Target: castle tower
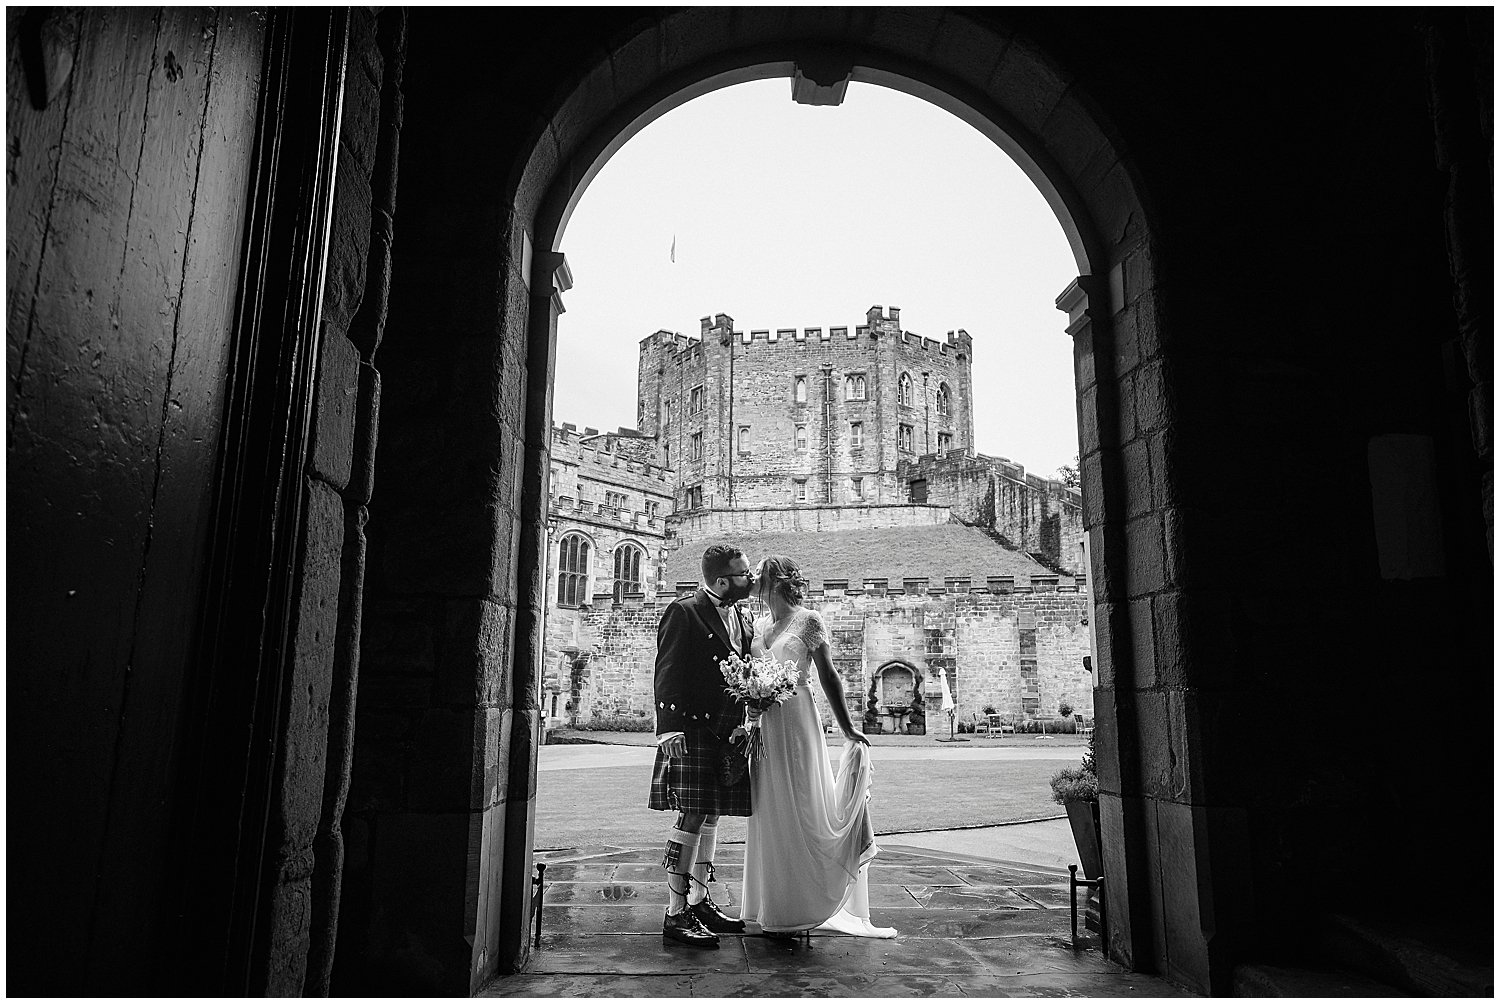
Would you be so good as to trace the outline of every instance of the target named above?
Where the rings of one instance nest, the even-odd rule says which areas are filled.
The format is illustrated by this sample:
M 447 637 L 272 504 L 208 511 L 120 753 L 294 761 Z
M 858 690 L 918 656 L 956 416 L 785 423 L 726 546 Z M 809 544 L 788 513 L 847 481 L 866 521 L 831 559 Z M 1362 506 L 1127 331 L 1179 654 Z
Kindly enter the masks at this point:
M 735 331 L 733 319 L 724 313 L 702 318 L 697 338 L 659 331 L 641 341 L 638 381 L 638 429 L 658 438 L 660 462 L 676 471 L 678 510 L 903 503 L 907 501 L 899 464 L 933 452 L 973 450 L 971 337 L 961 330 L 940 341 L 901 331 L 899 307 L 870 307 L 863 325 Z

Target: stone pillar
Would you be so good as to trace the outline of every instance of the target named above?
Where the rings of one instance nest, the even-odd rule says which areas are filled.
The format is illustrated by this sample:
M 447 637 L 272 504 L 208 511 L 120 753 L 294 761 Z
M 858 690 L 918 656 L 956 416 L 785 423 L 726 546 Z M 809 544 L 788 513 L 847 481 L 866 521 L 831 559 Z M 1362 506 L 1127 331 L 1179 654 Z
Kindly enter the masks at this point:
M 1152 947 L 1145 818 L 1140 792 L 1138 740 L 1133 703 L 1130 697 L 1130 632 L 1125 591 L 1125 525 L 1120 455 L 1117 445 L 1118 407 L 1108 289 L 1098 276 L 1082 276 L 1060 294 L 1055 304 L 1069 316 L 1067 332 L 1073 339 L 1079 414 L 1080 476 L 1084 486 L 1084 523 L 1091 560 L 1090 585 L 1094 610 L 1091 620 L 1102 627 L 1095 636 L 1096 763 L 1100 782 L 1100 812 L 1109 921 L 1108 954 L 1130 968 L 1151 969 Z M 1122 695 L 1116 679 L 1122 673 L 1126 688 Z

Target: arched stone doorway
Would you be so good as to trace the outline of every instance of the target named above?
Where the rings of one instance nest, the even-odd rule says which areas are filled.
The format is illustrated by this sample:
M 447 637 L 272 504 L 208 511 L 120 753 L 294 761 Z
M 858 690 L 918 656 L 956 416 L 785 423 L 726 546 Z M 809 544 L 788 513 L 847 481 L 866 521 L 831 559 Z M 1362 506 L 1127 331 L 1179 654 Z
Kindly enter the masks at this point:
M 423 596 L 446 595 L 443 645 L 476 666 L 474 706 L 423 716 L 441 749 L 470 743 L 465 764 L 445 760 L 449 771 L 471 777 L 465 809 L 456 815 L 435 802 L 403 802 L 399 812 L 364 804 L 369 846 L 415 846 L 441 860 L 464 861 L 463 891 L 442 875 L 446 903 L 417 882 L 378 879 L 396 865 L 375 851 L 349 888 L 371 904 L 369 915 L 341 928 L 341 947 L 369 964 L 465 975 L 469 990 L 524 961 L 530 905 L 530 825 L 540 727 L 541 648 L 551 380 L 558 318 L 572 278 L 561 252 L 568 213 L 603 160 L 651 118 L 708 90 L 751 79 L 786 76 L 817 100 L 850 79 L 901 89 L 960 116 L 1009 152 L 1045 194 L 1073 248 L 1081 276 L 1057 301 L 1074 341 L 1085 493 L 1096 570 L 1095 604 L 1112 604 L 1111 583 L 1124 583 L 1127 550 L 1159 552 L 1162 542 L 1128 543 L 1146 529 L 1126 527 L 1114 331 L 1116 324 L 1154 329 L 1147 213 L 1124 156 L 1082 96 L 1035 44 L 963 15 L 935 10 L 823 12 L 813 27 L 793 17 L 756 18 L 728 8 L 676 12 L 635 24 L 602 55 L 579 56 L 576 78 L 519 149 L 486 137 L 514 135 L 502 109 L 474 98 L 481 84 L 408 89 L 404 142 L 429 152 L 422 163 L 403 162 L 403 248 L 420 263 L 392 276 L 392 317 L 442 334 L 429 341 L 388 342 L 382 420 L 398 415 L 398 435 L 382 437 L 381 477 L 395 486 L 385 502 L 406 524 L 466 533 L 473 547 L 439 567 L 412 550 L 433 535 L 384 533 L 372 516 L 371 551 L 389 566 L 424 565 Z M 1150 892 L 1124 853 L 1140 843 L 1140 824 L 1113 790 L 1104 809 L 1111 901 L 1121 911 L 1111 950 L 1119 960 L 1135 962 L 1146 932 L 1127 922 Z M 1100 637 L 1102 665 L 1113 648 L 1130 651 L 1128 624 L 1114 617 Z M 367 621 L 414 598 L 372 586 Z M 1100 756 L 1115 762 L 1113 708 L 1100 704 Z M 448 371 L 462 375 L 438 413 L 423 408 Z M 1131 485 L 1144 481 L 1148 499 L 1165 497 L 1143 468 Z M 355 766 L 354 790 L 379 784 Z M 443 926 L 465 932 L 461 941 L 437 937 Z M 391 960 L 393 945 L 404 945 L 408 960 Z M 422 375 L 402 387 L 400 370 Z M 495 644 L 514 645 L 498 663 Z M 423 39 L 413 33 L 413 59 Z

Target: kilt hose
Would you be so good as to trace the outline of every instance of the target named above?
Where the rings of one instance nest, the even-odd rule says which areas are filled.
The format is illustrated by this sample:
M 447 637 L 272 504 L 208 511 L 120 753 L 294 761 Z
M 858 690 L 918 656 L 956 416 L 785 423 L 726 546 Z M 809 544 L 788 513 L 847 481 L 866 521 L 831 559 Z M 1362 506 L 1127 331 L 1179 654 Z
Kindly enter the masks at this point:
M 658 746 L 654 767 L 648 807 L 652 809 L 708 815 L 750 816 L 751 812 L 751 790 L 747 771 L 742 783 L 727 787 L 719 781 L 719 764 L 724 753 L 731 750 L 714 732 L 699 729 L 686 732 L 687 756 L 669 759 Z

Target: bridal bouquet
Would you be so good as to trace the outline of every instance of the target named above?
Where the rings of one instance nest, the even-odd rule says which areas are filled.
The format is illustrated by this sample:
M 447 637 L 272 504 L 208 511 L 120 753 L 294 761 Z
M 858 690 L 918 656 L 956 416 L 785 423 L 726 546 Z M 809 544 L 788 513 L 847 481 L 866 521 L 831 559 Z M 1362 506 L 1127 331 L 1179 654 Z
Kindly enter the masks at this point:
M 746 756 L 751 759 L 758 757 L 763 749 L 763 740 L 759 733 L 758 720 L 759 714 L 788 700 L 796 693 L 799 675 L 796 662 L 791 660 L 780 661 L 768 656 L 745 659 L 736 654 L 720 662 L 720 671 L 726 683 L 725 690 L 756 714 L 750 717 L 747 728 L 750 741 Z

